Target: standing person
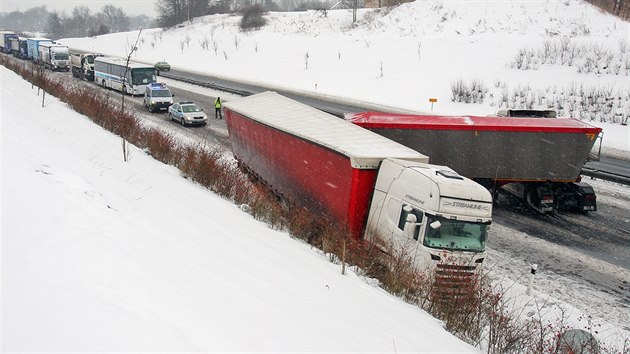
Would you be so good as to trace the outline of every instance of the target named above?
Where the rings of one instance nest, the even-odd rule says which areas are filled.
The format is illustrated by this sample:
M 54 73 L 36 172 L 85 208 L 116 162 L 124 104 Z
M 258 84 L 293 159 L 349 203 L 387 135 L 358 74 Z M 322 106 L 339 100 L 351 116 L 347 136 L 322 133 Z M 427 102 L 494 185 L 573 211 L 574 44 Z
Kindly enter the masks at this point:
M 215 119 L 222 119 L 221 106 L 222 104 L 220 96 L 219 98 L 218 96 L 214 102 L 215 108 Z

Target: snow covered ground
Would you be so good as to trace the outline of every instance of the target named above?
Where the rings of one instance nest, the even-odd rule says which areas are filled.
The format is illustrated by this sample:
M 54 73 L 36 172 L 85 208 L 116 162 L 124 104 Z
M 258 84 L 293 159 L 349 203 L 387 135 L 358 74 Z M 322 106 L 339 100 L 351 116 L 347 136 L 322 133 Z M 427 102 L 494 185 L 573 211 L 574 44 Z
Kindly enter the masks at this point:
M 36 92 L 2 67 L 2 254 L 2 350 L 7 351 L 130 351 L 405 352 L 467 352 L 476 350 L 449 335 L 429 315 L 388 295 L 366 280 L 353 275 L 341 277 L 337 268 L 307 246 L 252 220 L 233 205 L 181 178 L 177 170 L 148 159 L 141 150 L 133 150 L 130 163 L 123 163 L 119 139 L 86 121 L 53 99 L 41 110 Z M 135 60 L 150 62 L 166 59 L 176 68 L 233 78 L 277 88 L 287 88 L 422 111 L 430 111 L 429 97 L 439 98 L 434 113 L 484 115 L 497 111 L 503 83 L 512 88 L 529 85 L 538 91 L 555 86 L 613 87 L 622 98 L 628 96 L 627 76 L 610 74 L 578 74 L 575 67 L 544 64 L 536 70 L 517 70 L 509 66 L 521 47 L 540 49 L 545 41 L 567 36 L 577 43 L 600 43 L 614 49 L 630 36 L 630 26 L 581 2 L 552 0 L 543 2 L 423 1 L 404 5 L 382 16 L 361 10 L 359 26 L 353 27 L 349 11 L 330 11 L 325 19 L 315 12 L 268 15 L 269 25 L 259 31 L 244 33 L 237 29 L 238 16 L 213 16 L 196 19 L 194 24 L 166 31 L 152 29 L 143 31 Z M 525 315 L 542 304 L 552 313 L 565 308 L 574 327 L 585 328 L 583 316 L 594 314 L 603 340 L 628 336 L 630 317 L 627 305 L 616 303 L 613 296 L 584 287 L 556 274 L 541 271 L 536 279 L 534 297 L 524 296 L 528 263 L 489 249 L 489 263 Z M 136 39 L 137 31 L 92 38 L 60 40 L 71 47 L 122 56 Z M 469 104 L 450 102 L 452 82 L 482 79 L 489 90 L 485 103 Z M 630 131 L 627 126 L 590 121 L 605 128 L 604 147 L 614 155 L 629 158 Z M 496 224 L 491 233 L 497 242 L 534 242 L 539 249 L 572 252 Z M 595 187 L 622 195 L 621 204 L 630 196 L 628 188 L 604 184 Z M 601 271 L 623 278 L 628 271 L 612 266 Z M 208 51 L 200 46 L 205 37 L 210 41 Z M 576 266 L 587 258 L 576 255 Z M 19 115 L 30 119 L 5 119 Z

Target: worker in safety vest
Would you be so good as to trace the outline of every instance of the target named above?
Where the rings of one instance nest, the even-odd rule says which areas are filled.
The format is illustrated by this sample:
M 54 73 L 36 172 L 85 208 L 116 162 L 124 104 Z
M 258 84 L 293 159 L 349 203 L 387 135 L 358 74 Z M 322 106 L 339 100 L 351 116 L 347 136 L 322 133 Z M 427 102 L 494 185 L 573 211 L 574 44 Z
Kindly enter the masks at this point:
M 222 119 L 221 106 L 222 104 L 220 96 L 219 98 L 218 96 L 214 102 L 215 108 L 215 119 Z

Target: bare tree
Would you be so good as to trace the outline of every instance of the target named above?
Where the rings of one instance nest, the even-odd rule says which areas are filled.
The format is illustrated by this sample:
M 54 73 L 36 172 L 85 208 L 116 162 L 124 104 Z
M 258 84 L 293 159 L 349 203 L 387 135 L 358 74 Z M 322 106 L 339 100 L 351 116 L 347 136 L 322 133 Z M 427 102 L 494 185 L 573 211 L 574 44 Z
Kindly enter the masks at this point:
M 68 34 L 75 36 L 85 36 L 88 32 L 90 28 L 91 23 L 94 22 L 90 9 L 86 6 L 81 5 L 74 7 L 71 18 L 69 19 Z
M 54 11 L 48 16 L 47 30 L 51 37 L 55 39 L 63 37 L 65 33 L 64 23 L 66 18 L 65 13 L 61 12 Z
M 109 29 L 111 33 L 119 32 L 128 30 L 129 26 L 129 19 L 120 7 L 116 7 L 110 4 L 103 6 L 101 11 L 101 15 L 103 20 L 105 24 Z
M 187 21 L 191 23 L 194 17 L 202 16 L 210 13 L 209 2 L 200 0 L 159 0 L 155 3 L 155 7 L 158 13 L 158 24 L 163 27 L 172 27 L 180 23 Z
M 129 157 L 129 151 L 127 145 L 127 137 L 129 130 L 129 126 L 130 122 L 125 118 L 125 101 L 126 87 L 127 79 L 129 71 L 129 65 L 131 57 L 136 50 L 137 52 L 137 46 L 141 35 L 142 29 L 140 29 L 137 37 L 135 43 L 131 47 L 126 58 L 126 64 L 122 84 L 121 106 L 122 126 L 121 132 L 122 142 L 123 157 L 125 162 L 127 162 Z M 133 95 L 133 88 L 132 93 Z M 133 80 L 132 83 L 133 86 Z

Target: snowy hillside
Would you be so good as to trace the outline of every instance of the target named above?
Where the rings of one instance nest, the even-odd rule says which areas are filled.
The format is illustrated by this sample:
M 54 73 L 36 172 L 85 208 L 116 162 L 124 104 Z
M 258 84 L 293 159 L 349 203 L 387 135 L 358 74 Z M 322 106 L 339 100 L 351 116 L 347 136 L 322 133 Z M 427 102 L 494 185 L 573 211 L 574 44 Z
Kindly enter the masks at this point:
M 555 108 L 564 116 L 577 117 L 596 124 L 603 121 L 618 124 L 630 116 L 630 24 L 610 16 L 579 0 L 521 1 L 430 1 L 409 2 L 391 10 L 360 10 L 358 23 L 353 24 L 350 10 L 328 11 L 326 17 L 320 12 L 268 13 L 266 26 L 257 31 L 241 32 L 238 27 L 240 16 L 224 15 L 206 16 L 176 29 L 146 29 L 142 33 L 135 59 L 151 63 L 164 59 L 176 68 L 267 85 L 271 88 L 286 88 L 426 112 L 432 108 L 428 98 L 438 98 L 434 113 L 482 115 L 494 113 L 501 107 Z M 60 41 L 74 48 L 123 56 L 135 42 L 138 32 L 129 32 L 90 38 L 65 39 Z M 458 83 L 466 86 L 479 103 L 452 102 L 452 86 Z M 611 148 L 624 151 L 630 150 L 627 139 L 613 141 Z

